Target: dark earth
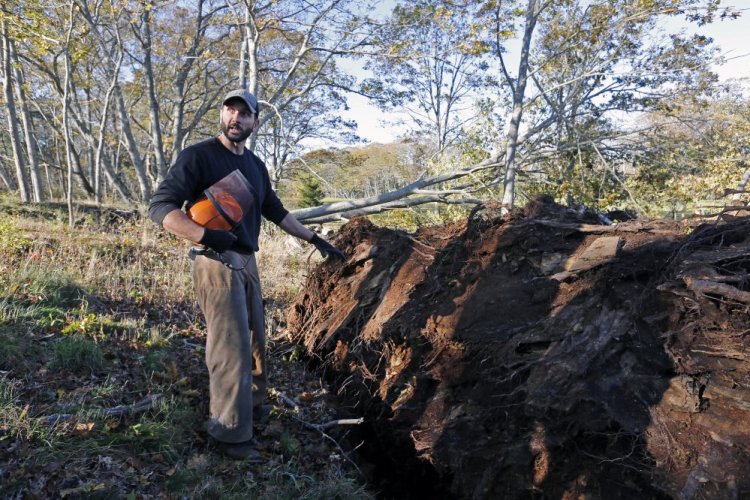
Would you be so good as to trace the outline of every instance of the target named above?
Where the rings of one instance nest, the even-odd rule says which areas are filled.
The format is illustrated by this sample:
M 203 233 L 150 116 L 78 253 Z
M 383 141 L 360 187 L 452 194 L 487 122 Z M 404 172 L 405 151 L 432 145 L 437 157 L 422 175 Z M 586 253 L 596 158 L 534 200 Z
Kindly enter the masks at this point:
M 541 197 L 522 209 L 503 216 L 498 208 L 481 207 L 466 221 L 411 234 L 380 228 L 364 219 L 352 219 L 333 240 L 350 258 L 343 266 L 325 262 L 313 272 L 288 315 L 289 336 L 315 359 L 337 391 L 349 416 L 366 418 L 351 441 L 362 444 L 358 451 L 371 465 L 367 471 L 384 498 L 742 498 L 750 495 L 750 365 L 748 361 L 750 286 L 750 220 L 743 218 L 684 222 L 631 220 L 605 226 L 594 213 L 562 207 Z

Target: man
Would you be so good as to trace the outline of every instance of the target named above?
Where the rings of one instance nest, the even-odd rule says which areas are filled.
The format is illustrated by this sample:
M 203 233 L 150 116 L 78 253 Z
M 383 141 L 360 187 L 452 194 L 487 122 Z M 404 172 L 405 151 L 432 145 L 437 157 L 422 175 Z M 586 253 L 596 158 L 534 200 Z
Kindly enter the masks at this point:
M 232 458 L 259 461 L 260 457 L 252 442 L 254 413 L 258 419 L 267 383 L 267 368 L 265 360 L 265 331 L 262 299 L 254 252 L 257 251 L 262 216 L 275 223 L 288 233 L 311 243 L 326 257 L 345 259 L 343 253 L 304 226 L 286 210 L 272 188 L 267 170 L 262 161 L 244 146 L 245 140 L 259 127 L 257 99 L 250 92 L 240 89 L 227 94 L 221 107 L 220 118 L 221 133 L 217 137 L 194 144 L 182 152 L 152 197 L 149 209 L 150 217 L 168 231 L 180 237 L 201 244 L 208 251 L 200 252 L 191 251 L 194 288 L 207 324 L 206 362 L 209 373 L 210 414 L 208 431 L 223 452 Z M 189 206 L 201 197 L 204 191 L 235 170 L 239 170 L 253 187 L 254 208 L 245 214 L 238 226 L 231 231 L 205 228 L 192 221 L 182 209 L 185 202 Z

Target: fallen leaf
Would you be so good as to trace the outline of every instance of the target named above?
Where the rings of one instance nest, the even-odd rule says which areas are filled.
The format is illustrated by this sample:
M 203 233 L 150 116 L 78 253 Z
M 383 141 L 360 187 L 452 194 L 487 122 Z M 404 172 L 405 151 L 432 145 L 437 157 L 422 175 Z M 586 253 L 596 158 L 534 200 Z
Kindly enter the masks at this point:
M 80 422 L 75 424 L 75 430 L 77 433 L 84 434 L 88 434 L 93 428 L 95 424 L 92 422 L 84 423 L 80 423 Z
M 208 467 L 209 463 L 207 456 L 204 454 L 198 454 L 189 458 L 187 464 L 187 468 L 191 470 L 204 470 Z

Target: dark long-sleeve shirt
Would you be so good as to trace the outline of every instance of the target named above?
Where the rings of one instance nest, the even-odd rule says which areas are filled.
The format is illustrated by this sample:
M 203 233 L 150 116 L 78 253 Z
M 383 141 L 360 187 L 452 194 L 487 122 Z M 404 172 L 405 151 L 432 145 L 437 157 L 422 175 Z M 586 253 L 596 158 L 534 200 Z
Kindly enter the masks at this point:
M 234 231 L 239 238 L 232 249 L 245 252 L 257 251 L 262 216 L 276 224 L 280 223 L 288 213 L 271 186 L 269 175 L 264 163 L 250 151 L 245 150 L 243 155 L 237 155 L 228 150 L 216 137 L 192 145 L 182 151 L 151 199 L 149 210 L 149 217 L 160 225 L 167 214 L 175 209 L 181 209 L 192 204 L 202 196 L 205 190 L 235 170 L 239 170 L 252 185 L 257 195 L 254 209 L 247 213 Z

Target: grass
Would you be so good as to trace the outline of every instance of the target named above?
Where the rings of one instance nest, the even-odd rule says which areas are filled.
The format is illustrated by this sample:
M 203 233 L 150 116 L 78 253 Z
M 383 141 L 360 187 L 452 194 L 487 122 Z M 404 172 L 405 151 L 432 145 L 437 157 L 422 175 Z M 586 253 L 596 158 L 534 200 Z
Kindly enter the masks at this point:
M 22 355 L 23 351 L 17 340 L 13 336 L 6 334 L 0 334 L 0 370 L 7 370 L 18 364 L 18 360 Z
M 372 498 L 353 467 L 330 458 L 334 449 L 306 455 L 306 450 L 326 447 L 317 434 L 279 410 L 257 437 L 267 464 L 256 466 L 234 462 L 218 454 L 204 430 L 208 411 L 204 324 L 193 294 L 186 244 L 158 230 L 151 222 L 138 218 L 105 226 L 99 217 L 80 211 L 75 228 L 68 228 L 64 205 L 18 205 L 0 193 L 0 209 L 10 215 L 0 226 L 0 497 L 86 497 L 293 498 Z M 320 260 L 309 248 L 297 244 L 265 227 L 258 259 L 264 293 L 275 322 L 283 322 L 283 308 L 298 292 L 308 271 Z M 272 360 L 271 381 L 286 395 L 301 391 L 305 383 L 317 383 L 317 378 L 294 360 Z M 105 409 L 131 405 L 149 394 L 161 394 L 160 403 L 141 413 L 107 417 Z M 311 406 L 307 421 L 328 418 L 325 407 Z
M 49 430 L 40 424 L 37 420 L 30 417 L 27 406 L 22 403 L 17 385 L 6 379 L 0 379 L 0 435 L 2 435 L 29 441 L 43 439 L 49 434 Z
M 92 372 L 99 371 L 104 367 L 104 358 L 100 347 L 94 342 L 86 337 L 78 336 L 61 338 L 55 345 L 54 350 L 54 357 L 50 365 L 53 369 L 65 370 L 74 373 L 84 371 Z

